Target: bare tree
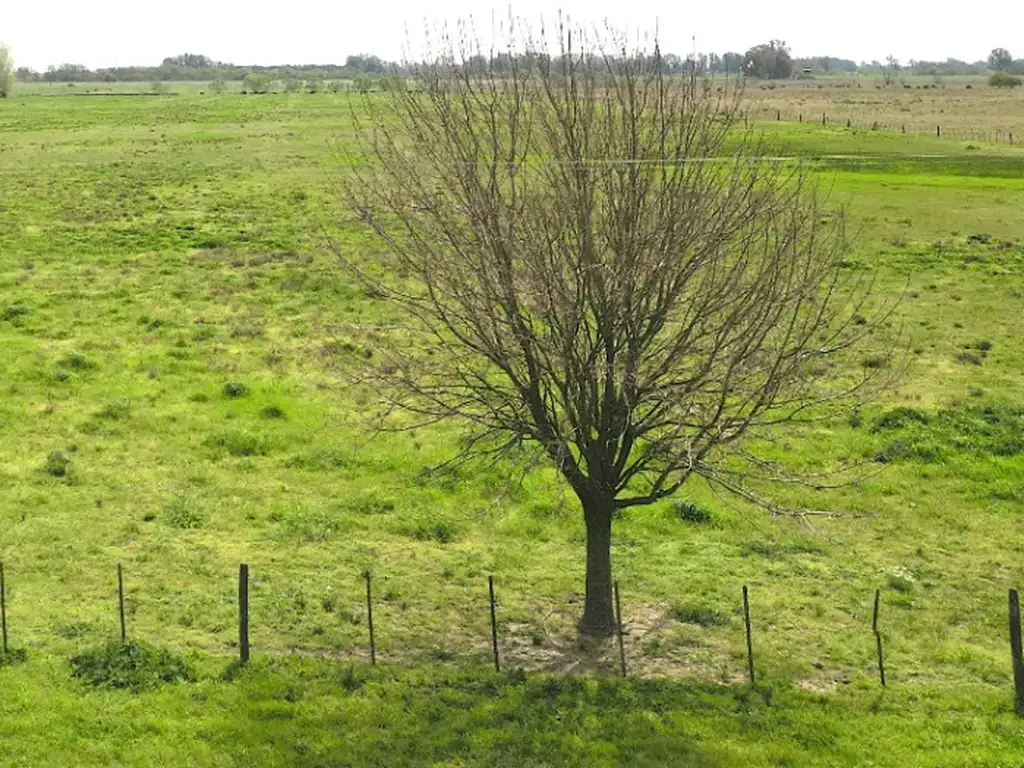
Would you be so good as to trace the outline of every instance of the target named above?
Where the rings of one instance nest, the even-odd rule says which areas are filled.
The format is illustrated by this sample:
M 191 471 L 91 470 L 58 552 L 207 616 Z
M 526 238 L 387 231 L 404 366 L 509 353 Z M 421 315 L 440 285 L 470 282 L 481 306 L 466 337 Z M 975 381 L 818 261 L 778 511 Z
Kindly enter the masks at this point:
M 561 47 L 554 56 L 542 45 L 510 44 L 500 73 L 461 66 L 477 48 L 450 38 L 429 64 L 413 66 L 409 89 L 369 97 L 356 112 L 362 148 L 371 160 L 353 165 L 344 182 L 349 205 L 387 246 L 379 261 L 344 260 L 351 269 L 413 318 L 367 376 L 389 404 L 405 411 L 404 425 L 458 419 L 469 429 L 461 457 L 535 449 L 556 467 L 580 500 L 586 527 L 586 601 L 580 629 L 592 635 L 613 629 L 611 530 L 617 511 L 666 499 L 694 477 L 757 501 L 758 478 L 793 479 L 797 476 L 755 454 L 750 438 L 769 437 L 783 424 L 829 418 L 874 391 L 884 373 L 887 352 L 867 366 L 846 364 L 854 346 L 871 339 L 883 316 L 866 310 L 871 280 L 844 266 L 842 217 L 821 211 L 805 171 L 791 163 L 764 159 L 765 149 L 742 125 L 741 99 L 728 83 L 708 83 L 695 74 L 667 75 L 658 52 L 589 45 L 581 34 L 560 29 Z
M 888 55 L 886 58 L 886 64 L 883 69 L 883 77 L 885 85 L 890 85 L 901 71 L 901 66 L 898 59 L 892 55 Z

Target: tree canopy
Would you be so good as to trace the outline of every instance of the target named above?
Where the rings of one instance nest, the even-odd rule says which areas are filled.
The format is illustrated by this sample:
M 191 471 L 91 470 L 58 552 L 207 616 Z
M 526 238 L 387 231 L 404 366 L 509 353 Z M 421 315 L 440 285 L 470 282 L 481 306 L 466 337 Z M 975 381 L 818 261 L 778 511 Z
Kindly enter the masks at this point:
M 988 68 L 994 71 L 1006 71 L 1010 69 L 1013 64 L 1013 58 L 1009 51 L 1004 48 L 994 48 L 991 52 L 988 58 Z
M 778 40 L 773 40 L 768 43 L 752 47 L 745 53 L 743 64 L 743 73 L 749 76 L 765 79 L 783 79 L 788 78 L 792 75 L 793 65 L 789 50 L 784 41 Z

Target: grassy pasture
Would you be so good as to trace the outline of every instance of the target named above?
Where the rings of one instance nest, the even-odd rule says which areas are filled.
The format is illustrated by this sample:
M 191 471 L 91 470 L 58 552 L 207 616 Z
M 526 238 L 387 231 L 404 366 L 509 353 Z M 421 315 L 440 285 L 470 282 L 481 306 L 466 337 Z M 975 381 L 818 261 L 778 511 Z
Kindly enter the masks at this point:
M 882 77 L 852 76 L 750 84 L 751 113 L 773 119 L 779 110 L 783 120 L 796 121 L 802 112 L 805 121 L 819 123 L 823 112 L 833 124 L 845 124 L 848 119 L 862 128 L 875 122 L 898 129 L 904 124 L 909 132 L 934 134 L 936 125 L 941 125 L 944 133 L 965 140 L 976 140 L 999 133 L 1001 143 L 1008 143 L 1008 134 L 1013 133 L 1017 143 L 1024 145 L 1024 98 L 1018 89 L 997 88 L 987 85 L 987 77 L 977 76 L 949 77 L 905 76 L 886 86 Z
M 352 117 L 346 95 L 188 96 L 155 98 L 16 98 L 0 103 L 0 552 L 8 568 L 12 640 L 29 651 L 28 663 L 1 669 L 0 763 L 50 765 L 71 748 L 85 764 L 608 764 L 744 764 L 1015 765 L 1024 758 L 1021 728 L 1011 715 L 1005 589 L 1024 584 L 1019 520 L 1024 494 L 1024 155 L 1017 148 L 770 122 L 761 127 L 817 167 L 835 202 L 848 206 L 856 239 L 851 261 L 880 268 L 880 291 L 906 294 L 898 317 L 912 348 L 913 366 L 890 400 L 841 424 L 779 436 L 778 448 L 808 466 L 875 456 L 881 473 L 861 487 L 813 498 L 791 489 L 781 501 L 850 513 L 841 519 L 777 520 L 695 485 L 683 495 L 711 513 L 701 522 L 670 504 L 628 511 L 614 528 L 614 559 L 622 583 L 630 670 L 662 682 L 584 682 L 482 675 L 487 663 L 486 574 L 495 573 L 506 666 L 538 671 L 613 673 L 613 646 L 580 653 L 573 630 L 582 584 L 583 523 L 566 489 L 545 469 L 511 485 L 507 466 L 424 475 L 454 449 L 454 427 L 384 438 L 367 433 L 362 417 L 374 394 L 351 388 L 341 371 L 392 342 L 401 318 L 344 278 L 325 245 L 329 235 L 347 252 L 370 259 L 378 246 L 345 219 L 332 186 L 351 145 Z M 196 656 L 200 682 L 140 695 L 87 692 L 70 677 L 66 659 L 116 633 L 115 564 L 120 560 L 127 572 L 129 624 L 134 635 Z M 264 660 L 232 683 L 218 678 L 235 648 L 234 575 L 242 560 L 253 564 L 253 651 Z M 399 667 L 346 680 L 341 661 L 366 659 L 360 572 L 369 567 L 378 576 L 378 653 Z M 738 590 L 751 586 L 758 674 L 776 692 L 771 704 L 743 692 L 744 642 Z M 880 696 L 874 678 L 870 610 L 874 588 L 880 588 L 891 689 Z M 632 729 L 607 735 L 624 717 Z

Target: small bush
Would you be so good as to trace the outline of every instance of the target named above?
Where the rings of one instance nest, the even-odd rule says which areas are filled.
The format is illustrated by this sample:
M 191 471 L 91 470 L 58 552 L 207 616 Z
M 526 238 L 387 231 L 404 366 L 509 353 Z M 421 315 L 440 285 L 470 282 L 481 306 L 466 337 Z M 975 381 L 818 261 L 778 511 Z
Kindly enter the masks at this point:
M 233 399 L 247 396 L 249 393 L 249 389 L 244 383 L 238 382 L 228 382 L 223 385 L 222 392 L 224 396 Z
M 876 455 L 875 460 L 879 463 L 885 464 L 903 458 L 910 456 L 913 452 L 911 448 L 905 441 L 897 440 L 886 447 Z
M 912 424 L 929 424 L 930 418 L 926 413 L 911 407 L 898 407 L 888 411 L 878 418 L 872 428 L 873 432 L 902 429 Z
M 713 519 L 710 511 L 695 503 L 684 500 L 677 500 L 672 503 L 672 510 L 677 517 L 684 522 L 695 524 L 703 524 L 710 523 Z
M 279 406 L 273 405 L 268 405 L 261 409 L 260 416 L 265 419 L 280 419 L 282 420 L 287 418 L 285 413 Z
M 415 539 L 421 541 L 434 541 L 441 544 L 447 544 L 455 541 L 458 537 L 460 532 L 458 526 L 452 521 L 436 513 L 427 512 L 419 515 L 402 526 L 405 533 Z
M 999 71 L 993 73 L 989 78 L 988 83 L 990 86 L 1002 88 L 1013 88 L 1021 86 L 1024 81 L 1022 78 L 1003 71 Z
M 695 605 L 676 605 L 670 611 L 670 616 L 675 620 L 683 623 L 701 626 L 706 628 L 727 625 L 730 621 L 730 617 L 717 611 L 711 607 Z
M 133 641 L 123 644 L 118 641 L 112 641 L 103 646 L 87 651 L 71 659 L 72 676 L 81 679 L 90 686 L 125 689 L 137 692 L 173 683 L 193 681 L 196 677 L 185 660 L 169 651 L 141 641 Z
M 272 83 L 271 78 L 267 75 L 259 73 L 251 72 L 245 76 L 243 83 L 243 92 L 248 93 L 265 94 L 270 90 Z
M 862 360 L 862 367 L 870 369 L 879 369 L 885 367 L 887 363 L 887 359 L 882 356 L 873 356 Z
M 209 447 L 222 450 L 233 456 L 241 457 L 266 455 L 269 451 L 269 444 L 264 436 L 243 430 L 226 430 L 210 436 L 204 443 Z
M 22 305 L 13 305 L 6 307 L 0 315 L 0 321 L 16 321 L 29 313 L 28 308 Z
M 54 477 L 68 477 L 70 470 L 71 459 L 65 452 L 55 449 L 48 455 L 43 468 L 46 473 Z
M 63 368 L 66 368 L 77 371 L 86 370 L 94 368 L 95 364 L 85 356 L 79 353 L 72 353 L 65 356 L 58 361 L 58 365 Z
M 394 511 L 396 507 L 394 499 L 375 490 L 372 490 L 350 496 L 345 504 L 346 508 L 356 513 L 363 515 L 386 514 Z
M 342 689 L 348 692 L 353 692 L 359 690 L 365 684 L 365 680 L 357 674 L 354 666 L 350 664 L 343 672 L 339 682 Z
M 10 648 L 7 653 L 0 652 L 0 668 L 26 662 L 28 657 L 27 651 L 22 648 Z
M 122 399 L 105 404 L 96 414 L 96 417 L 100 419 L 113 420 L 122 420 L 129 417 L 131 410 L 131 402 L 127 399 Z

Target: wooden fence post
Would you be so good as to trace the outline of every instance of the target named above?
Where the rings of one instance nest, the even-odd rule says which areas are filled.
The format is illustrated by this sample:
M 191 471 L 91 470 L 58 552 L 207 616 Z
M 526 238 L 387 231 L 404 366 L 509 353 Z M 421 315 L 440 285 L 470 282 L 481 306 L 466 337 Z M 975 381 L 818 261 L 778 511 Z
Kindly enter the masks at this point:
M 127 643 L 126 621 L 125 617 L 124 594 L 123 569 L 121 563 L 117 563 L 117 568 L 119 609 L 120 627 L 121 641 L 122 645 Z
M 1015 691 L 1015 711 L 1017 715 L 1024 716 L 1024 660 L 1022 660 L 1022 644 L 1020 610 L 1018 593 L 1016 589 L 1009 589 L 1009 624 L 1013 672 Z
M 496 606 L 494 592 L 494 584 L 493 575 L 489 575 L 488 580 L 489 590 L 490 612 L 493 656 L 495 671 L 500 673 L 500 666 L 497 629 L 496 616 Z
M 249 565 L 242 563 L 239 570 L 239 633 L 240 661 L 244 664 L 248 662 L 250 657 L 249 628 Z
M 746 639 L 748 658 L 748 672 L 751 685 L 754 685 L 755 681 L 754 659 L 752 647 L 752 636 L 747 585 L 743 585 L 742 591 L 743 597 L 743 604 L 746 633 Z
M 616 617 L 618 641 L 620 660 L 620 671 L 623 678 L 627 677 L 627 671 L 624 647 L 623 628 L 619 584 L 616 579 L 614 587 L 616 610 Z
M 372 665 L 376 665 L 375 638 L 372 605 L 371 573 L 368 569 L 364 574 L 366 585 L 366 596 L 368 623 L 369 637 L 371 660 Z
M 872 626 L 876 641 L 877 658 L 880 680 L 882 687 L 886 686 L 885 670 L 883 656 L 882 640 L 878 626 L 880 599 L 880 590 L 876 589 L 874 601 L 873 620 Z
M 6 590 L 4 564 L 0 561 L 0 626 L 2 626 L 2 653 L 5 655 L 9 653 L 7 620 L 6 609 Z

